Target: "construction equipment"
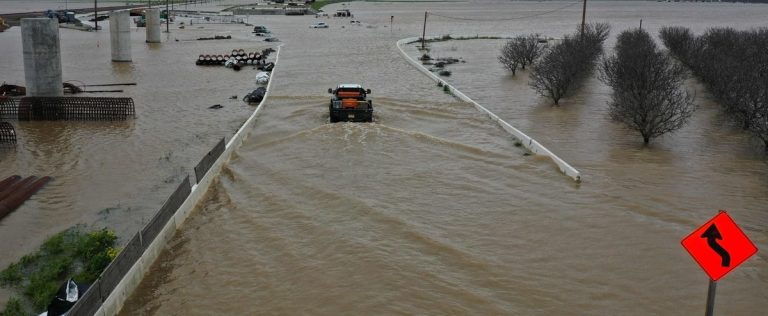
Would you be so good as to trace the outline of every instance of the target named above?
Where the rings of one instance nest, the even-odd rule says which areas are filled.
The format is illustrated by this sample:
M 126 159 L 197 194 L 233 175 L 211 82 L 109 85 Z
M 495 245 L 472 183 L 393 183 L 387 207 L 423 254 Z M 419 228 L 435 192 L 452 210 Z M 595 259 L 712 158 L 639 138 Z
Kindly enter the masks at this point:
M 44 15 L 49 18 L 56 18 L 59 22 L 60 23 L 76 23 L 81 22 L 75 16 L 74 12 L 60 10 L 58 11 L 51 10 L 47 10 Z
M 340 84 L 334 89 L 328 89 L 329 93 L 333 94 L 330 101 L 329 110 L 331 123 L 342 121 L 355 122 L 373 122 L 373 112 L 372 101 L 367 99 L 367 95 L 371 93 L 371 89 L 363 89 L 361 85 L 357 84 Z

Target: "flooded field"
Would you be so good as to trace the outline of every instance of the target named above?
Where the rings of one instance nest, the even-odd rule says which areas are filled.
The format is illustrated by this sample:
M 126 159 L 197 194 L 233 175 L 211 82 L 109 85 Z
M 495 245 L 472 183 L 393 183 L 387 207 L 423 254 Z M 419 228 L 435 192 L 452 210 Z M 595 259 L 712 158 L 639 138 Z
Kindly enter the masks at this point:
M 569 6 L 569 2 L 470 2 L 450 3 L 353 3 L 346 5 L 363 24 L 357 26 L 344 19 L 327 19 L 330 29 L 309 29 L 315 17 L 251 16 L 251 23 L 267 25 L 285 43 L 270 99 L 246 142 L 237 150 L 202 204 L 184 225 L 122 311 L 123 315 L 300 314 L 633 314 L 698 314 L 704 310 L 707 278 L 679 244 L 679 240 L 722 208 L 729 211 L 761 250 L 768 246 L 768 171 L 763 150 L 725 120 L 697 82 L 691 80 L 700 107 L 687 127 L 644 148 L 639 136 L 608 120 L 606 113 L 607 88 L 594 78 L 555 108 L 527 86 L 527 71 L 512 77 L 494 60 L 502 40 L 455 41 L 431 44 L 433 55 L 463 57 L 468 63 L 451 66 L 450 83 L 534 138 L 582 172 L 583 184 L 574 183 L 545 158 L 527 155 L 505 132 L 471 106 L 453 99 L 402 59 L 394 44 L 398 39 L 420 35 L 425 10 L 466 20 L 430 16 L 426 34 L 500 35 L 536 32 L 555 38 L 572 31 L 580 20 L 580 5 L 534 17 L 517 19 Z M 0 224 L 0 237 L 26 245 L 15 234 L 36 238 L 35 222 L 51 231 L 68 227 L 57 218 L 135 229 L 220 135 L 231 133 L 252 109 L 235 101 L 216 113 L 203 107 L 249 86 L 230 71 L 200 70 L 192 64 L 199 42 L 181 42 L 161 47 L 162 61 L 143 57 L 154 69 L 145 69 L 135 60 L 144 54 L 134 50 L 134 65 L 126 74 L 106 63 L 99 72 L 64 56 L 65 81 L 70 66 L 82 78 L 96 71 L 95 80 L 146 80 L 155 84 L 134 87 L 138 117 L 121 128 L 81 127 L 68 134 L 42 124 L 29 132 L 46 139 L 28 149 L 18 146 L 13 159 L 3 159 L 0 168 L 24 173 L 61 172 L 64 181 L 40 191 L 59 197 L 56 203 L 37 198 Z M 587 19 L 611 23 L 610 47 L 619 31 L 642 24 L 653 33 L 664 24 L 685 25 L 700 33 L 709 26 L 760 27 L 768 5 L 633 2 L 591 2 Z M 768 308 L 768 257 L 760 253 L 720 282 L 716 312 L 728 315 L 755 315 Z M 328 124 L 326 89 L 342 82 L 360 83 L 373 90 L 375 124 Z M 23 77 L 21 61 L 2 60 L 16 75 Z M 52 135 L 70 135 L 62 148 Z M 108 47 L 91 57 L 107 61 Z M 127 200 L 118 211 L 98 211 Z M 73 33 L 87 37 L 107 34 Z

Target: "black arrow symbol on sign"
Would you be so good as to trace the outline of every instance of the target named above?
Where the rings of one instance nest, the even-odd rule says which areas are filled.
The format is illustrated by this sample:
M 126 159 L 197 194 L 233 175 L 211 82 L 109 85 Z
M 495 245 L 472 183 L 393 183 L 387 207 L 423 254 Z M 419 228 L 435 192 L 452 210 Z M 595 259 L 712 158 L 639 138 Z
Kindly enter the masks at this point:
M 730 263 L 730 255 L 722 246 L 718 244 L 716 240 L 722 240 L 722 237 L 720 233 L 715 224 L 711 224 L 700 237 L 703 238 L 707 238 L 707 243 L 717 254 L 721 256 L 722 260 L 721 265 L 724 267 L 729 267 Z

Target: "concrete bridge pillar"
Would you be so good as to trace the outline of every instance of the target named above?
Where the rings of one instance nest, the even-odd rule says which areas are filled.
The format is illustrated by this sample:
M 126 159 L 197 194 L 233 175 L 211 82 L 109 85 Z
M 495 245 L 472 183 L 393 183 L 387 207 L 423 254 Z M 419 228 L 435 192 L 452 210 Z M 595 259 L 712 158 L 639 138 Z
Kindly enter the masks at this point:
M 111 45 L 112 61 L 123 62 L 128 62 L 132 61 L 131 56 L 131 49 L 130 16 L 128 10 L 122 10 L 118 11 L 111 11 L 109 20 L 110 24 L 110 35 Z
M 57 19 L 43 18 L 26 18 L 21 20 L 21 26 L 24 66 L 27 96 L 63 96 L 62 73 L 60 50 L 59 25 Z
M 161 43 L 161 32 L 160 9 L 158 8 L 152 8 L 146 10 L 146 43 Z

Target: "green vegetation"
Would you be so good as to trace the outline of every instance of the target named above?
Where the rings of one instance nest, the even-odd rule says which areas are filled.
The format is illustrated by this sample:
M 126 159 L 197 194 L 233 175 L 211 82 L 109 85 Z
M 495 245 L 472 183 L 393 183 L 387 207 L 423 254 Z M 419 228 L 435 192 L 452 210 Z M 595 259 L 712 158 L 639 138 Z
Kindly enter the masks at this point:
M 37 312 L 45 309 L 62 283 L 71 277 L 78 283 L 93 283 L 116 256 L 118 252 L 114 247 L 117 238 L 113 231 L 105 229 L 89 232 L 83 232 L 78 227 L 74 227 L 57 234 L 45 241 L 36 252 L 23 257 L 17 262 L 12 264 L 0 273 L 0 285 L 7 287 L 12 287 L 20 291 Z M 22 303 L 18 300 L 10 300 L 7 305 L 5 311 L 0 316 L 9 315 L 25 315 L 16 313 L 17 309 L 23 312 Z
M 23 316 L 30 315 L 26 312 L 25 312 L 20 301 L 16 298 L 12 298 L 7 302 L 6 307 L 4 311 L 0 312 L 0 316 Z
M 316 1 L 310 5 L 311 8 L 315 10 L 319 10 L 324 6 L 336 3 L 346 2 L 350 2 L 353 0 L 318 0 Z

